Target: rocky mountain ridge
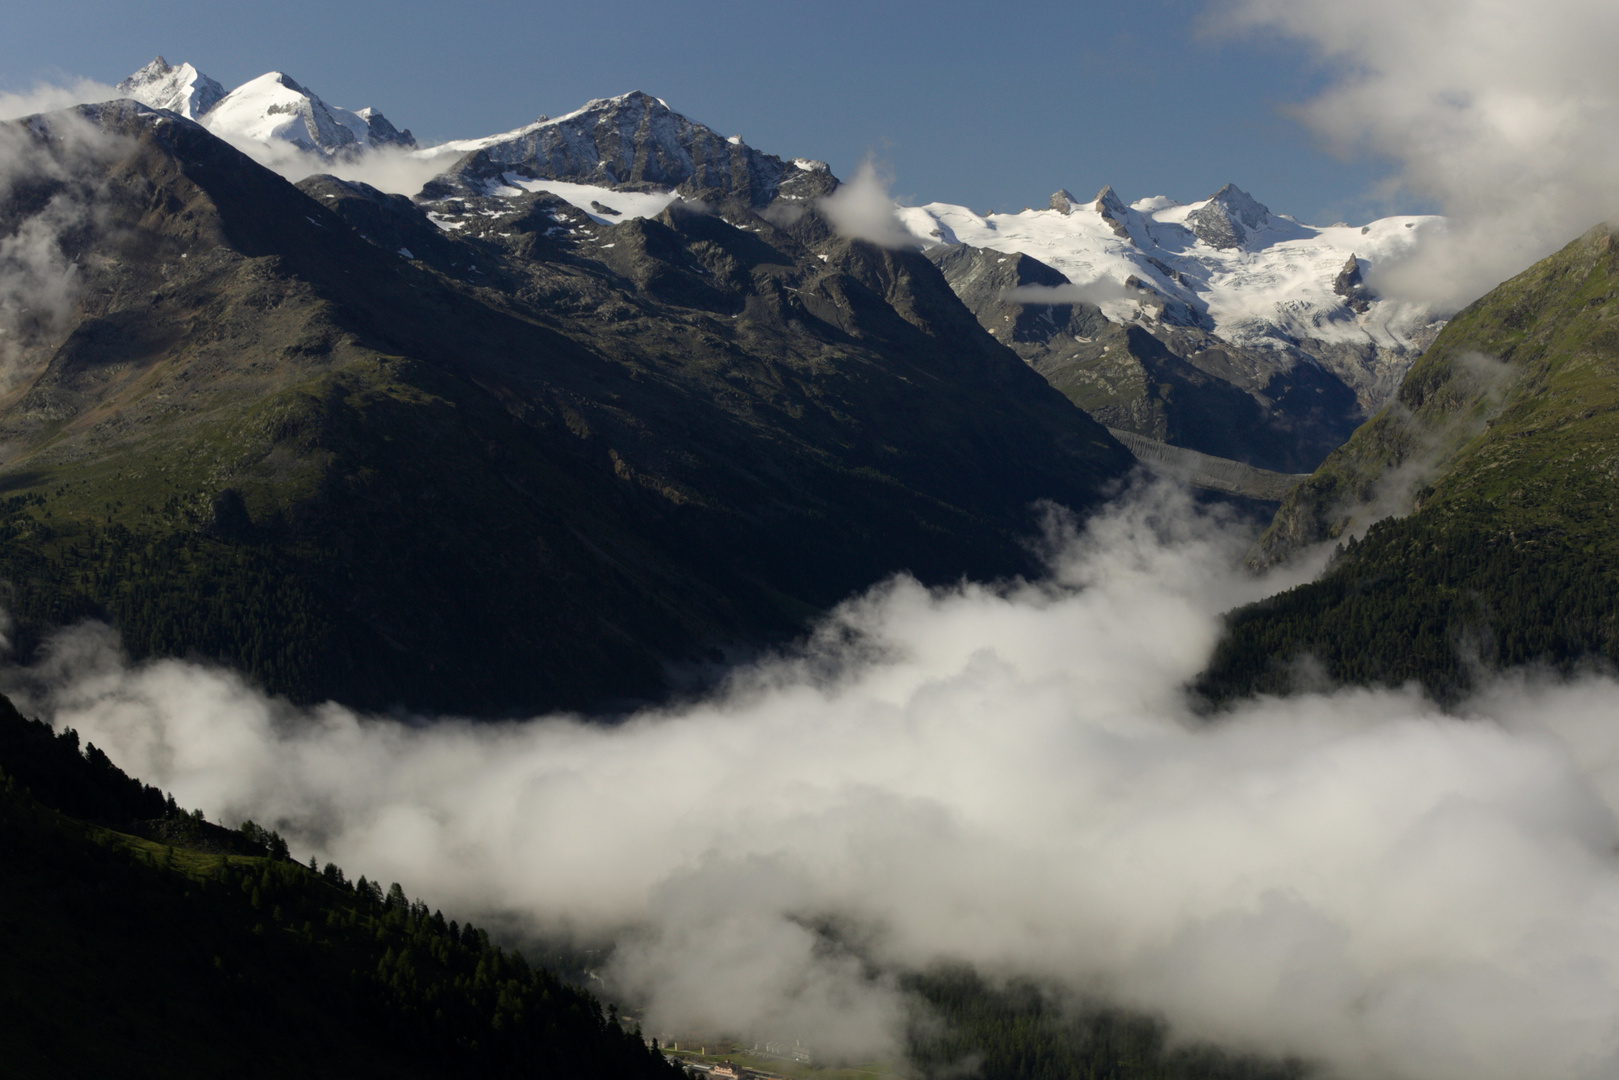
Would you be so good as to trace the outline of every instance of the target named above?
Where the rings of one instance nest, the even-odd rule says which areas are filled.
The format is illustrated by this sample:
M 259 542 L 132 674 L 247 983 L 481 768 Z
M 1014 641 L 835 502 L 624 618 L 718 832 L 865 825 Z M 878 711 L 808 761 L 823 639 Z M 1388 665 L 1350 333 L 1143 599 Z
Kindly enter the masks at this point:
M 421 156 L 461 153 L 467 155 L 446 170 L 447 177 L 461 180 L 466 191 L 489 195 L 489 183 L 509 171 L 526 178 L 565 181 L 608 188 L 675 191 L 688 198 L 721 200 L 734 198 L 756 207 L 767 206 L 776 196 L 783 179 L 796 171 L 816 171 L 814 162 L 787 162 L 749 147 L 737 136 L 726 137 L 672 110 L 666 102 L 638 90 L 621 96 L 592 100 L 578 110 L 554 119 L 546 118 L 512 132 L 484 138 L 448 143 L 420 152 Z
M 1277 214 L 1231 184 L 1206 201 L 1183 206 L 1161 198 L 1128 205 L 1109 187 L 1088 204 L 1059 189 L 1047 210 L 981 217 L 945 204 L 896 209 L 899 220 L 935 258 L 989 331 L 1097 419 L 1143 438 L 1285 474 L 1311 469 L 1392 392 L 1405 368 L 1441 323 L 1435 317 L 1375 296 L 1365 279 L 1379 264 L 1406 253 L 1432 219 L 1387 219 L 1361 228 L 1314 229 Z M 663 100 L 639 91 L 593 101 L 561 117 L 540 119 L 513 132 L 415 149 L 411 155 L 443 171 L 413 196 L 444 224 L 438 204 L 548 191 L 603 224 L 620 215 L 653 216 L 673 201 L 718 206 L 735 199 L 755 209 L 815 200 L 839 185 L 823 162 L 768 155 L 676 113 Z M 359 121 L 326 120 L 320 100 L 283 76 L 266 76 L 234 91 L 204 116 L 204 123 L 239 139 L 281 140 L 327 153 L 362 153 L 371 145 L 405 145 L 384 132 L 349 140 Z M 1038 289 L 1066 290 L 1062 303 L 1051 305 L 986 293 L 961 279 L 974 260 L 939 260 L 954 244 L 1041 260 L 1053 270 Z M 1078 305 L 1102 316 L 1087 334 L 1057 328 Z M 287 114 L 271 114 L 263 99 L 288 96 Z
M 1050 209 L 980 215 L 960 206 L 938 203 L 899 209 L 899 217 L 918 243 L 931 248 L 959 243 L 1042 260 L 1075 286 L 1070 294 L 1095 303 L 1115 324 L 1207 332 L 1234 349 L 1273 354 L 1268 366 L 1282 369 L 1303 361 L 1329 372 L 1354 392 L 1367 416 L 1393 394 L 1405 370 L 1443 324 L 1443 315 L 1375 295 L 1363 279 L 1380 265 L 1405 257 L 1441 219 L 1421 216 L 1386 217 L 1362 226 L 1308 226 L 1272 211 L 1229 183 L 1209 199 L 1184 205 L 1160 196 L 1127 204 L 1109 187 L 1084 204 L 1061 189 L 1053 196 Z M 1355 258 L 1361 275 L 1353 298 L 1334 288 L 1348 259 Z
M 1385 219 L 1354 230 L 1345 225 L 1319 229 L 1273 213 L 1245 192 L 1228 184 L 1208 200 L 1186 206 L 1156 197 L 1129 206 L 1108 186 L 1087 204 L 1059 188 L 1045 210 L 980 215 L 944 204 L 899 209 L 898 215 L 988 329 L 1094 416 L 1136 436 L 1291 474 L 1313 468 L 1392 393 L 1401 375 L 1443 322 L 1433 315 L 1377 296 L 1364 279 L 1377 263 L 1406 255 L 1430 219 Z
M 987 330 L 1015 352 L 1080 407 L 1111 428 L 1149 440 L 1260 469 L 1291 474 L 1309 471 L 1345 439 L 1361 420 L 1361 408 L 1353 392 L 1330 373 L 1310 363 L 1281 359 L 1270 351 L 1238 348 L 1199 328 L 1152 321 L 1114 322 L 1057 270 L 1028 256 L 957 244 L 932 246 L 925 251 Z M 1157 299 L 1147 286 L 1133 281 L 1127 288 L 1149 306 Z
M 189 62 L 173 67 L 161 55 L 118 84 L 116 88 L 123 96 L 155 108 L 174 112 L 188 119 L 197 120 L 227 95 L 224 87 L 216 81 L 200 73 Z

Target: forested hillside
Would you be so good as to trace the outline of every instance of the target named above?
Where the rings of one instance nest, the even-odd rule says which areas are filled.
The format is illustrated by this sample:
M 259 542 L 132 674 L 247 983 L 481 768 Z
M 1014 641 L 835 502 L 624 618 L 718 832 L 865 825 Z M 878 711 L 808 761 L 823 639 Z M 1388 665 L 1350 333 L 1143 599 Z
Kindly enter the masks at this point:
M 1227 635 L 1197 687 L 1214 701 L 1256 691 L 1283 692 L 1325 676 L 1333 682 L 1399 684 L 1413 679 L 1442 700 L 1453 701 L 1474 685 L 1480 672 L 1511 665 L 1544 664 L 1561 671 L 1619 661 L 1619 330 L 1619 237 L 1603 225 L 1485 296 L 1455 317 L 1407 376 L 1396 399 L 1290 494 L 1254 553 L 1259 564 L 1274 562 L 1307 544 L 1343 537 L 1338 557 L 1321 579 L 1231 614 Z
M 416 1077 L 555 1076 L 680 1077 L 636 1031 L 627 1031 L 590 995 L 491 942 L 488 934 L 408 899 L 400 886 L 349 878 L 337 867 L 292 863 L 279 837 L 251 823 L 232 831 L 184 813 L 158 791 L 124 775 L 97 750 L 24 718 L 0 697 L 0 953 L 0 1073 L 16 1078 L 249 1076 Z

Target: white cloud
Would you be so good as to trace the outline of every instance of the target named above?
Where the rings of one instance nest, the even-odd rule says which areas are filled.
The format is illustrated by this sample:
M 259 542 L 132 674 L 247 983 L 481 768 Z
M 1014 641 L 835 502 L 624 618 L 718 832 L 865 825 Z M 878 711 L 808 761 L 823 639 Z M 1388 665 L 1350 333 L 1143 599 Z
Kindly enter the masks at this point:
M 946 959 L 1065 983 L 1167 1016 L 1178 1033 L 1322 1061 L 1342 1077 L 1442 1080 L 1613 1075 L 1619 1038 L 1618 743 L 1611 720 L 1616 684 L 1502 681 L 1470 703 L 1471 719 L 1447 717 L 1409 691 L 1352 691 L 1252 703 L 1211 726 L 1187 712 L 1181 687 L 1203 665 L 1227 608 L 1271 588 L 1232 571 L 1248 538 L 1194 512 L 1184 495 L 1159 485 L 1081 527 L 1053 527 L 1053 573 L 1042 583 L 929 591 L 901 578 L 846 603 L 804 655 L 751 668 L 713 699 L 604 726 L 563 717 L 491 725 L 447 720 L 414 726 L 366 719 L 334 706 L 301 712 L 257 695 L 230 674 L 174 661 L 127 667 L 106 631 L 83 627 L 56 640 L 49 661 L 20 678 L 55 724 L 71 724 L 129 769 L 228 823 L 250 815 L 352 872 L 394 881 L 455 912 L 513 913 L 533 925 L 621 937 L 612 978 L 650 1005 L 649 1028 L 806 1037 L 825 1056 L 894 1051 L 898 994 L 805 929 L 830 918 L 858 933 L 865 958 L 891 969 Z
M 242 153 L 294 183 L 312 175 L 329 174 L 348 180 L 366 183 L 384 192 L 415 196 L 424 184 L 450 167 L 459 155 L 451 154 L 424 154 L 390 146 L 373 148 L 352 156 L 327 157 L 279 140 L 267 141 L 226 134 L 221 136 Z
M 1141 301 L 1142 291 L 1128 288 L 1125 284 L 1113 278 L 1100 277 L 1088 281 L 1054 286 L 1026 285 L 1008 289 L 1003 297 L 1008 301 L 1025 304 L 1049 304 L 1056 305 L 1082 303 L 1098 305 L 1120 301 Z
M 36 84 L 32 90 L 20 93 L 0 93 L 0 120 L 16 119 L 44 112 L 56 111 L 76 105 L 114 100 L 120 96 L 116 88 L 93 80 L 80 78 L 73 81 L 70 85 Z
M 53 117 L 48 130 L 0 121 L 0 205 L 10 204 L 18 211 L 7 232 L 0 233 L 0 390 L 9 386 L 42 348 L 50 349 L 77 302 L 82 285 L 74 243 L 79 233 L 95 225 L 104 213 L 104 165 L 125 145 L 71 112 Z M 19 191 L 27 193 L 23 202 L 14 201 Z
M 907 232 L 894 213 L 895 204 L 889 193 L 892 177 L 881 171 L 873 159 L 867 158 L 856 171 L 852 178 L 818 202 L 819 208 L 840 235 L 869 242 L 890 249 L 914 250 L 920 246 L 918 240 Z
M 1368 0 L 1350 6 L 1330 0 L 1230 0 L 1216 9 L 1233 26 L 1274 29 L 1310 44 L 1334 74 L 1330 87 L 1300 112 L 1306 122 L 1344 152 L 1384 154 L 1398 164 L 1403 183 L 1411 192 L 1437 200 L 1451 220 L 1448 231 L 1420 245 L 1411 259 L 1381 271 L 1373 285 L 1388 293 L 1455 310 L 1601 221 L 1619 217 L 1619 70 L 1609 52 L 1619 35 L 1619 7 L 1605 0 L 1561 0 L 1537 6 L 1488 0 Z

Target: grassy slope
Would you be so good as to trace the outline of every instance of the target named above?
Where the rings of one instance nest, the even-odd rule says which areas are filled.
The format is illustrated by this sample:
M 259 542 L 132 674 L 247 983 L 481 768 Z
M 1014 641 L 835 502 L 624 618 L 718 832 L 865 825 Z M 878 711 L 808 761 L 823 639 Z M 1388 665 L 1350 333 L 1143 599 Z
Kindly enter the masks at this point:
M 1444 700 L 1466 692 L 1480 667 L 1542 662 L 1566 669 L 1589 659 L 1619 662 L 1619 530 L 1614 529 L 1619 461 L 1619 240 L 1602 226 L 1474 303 L 1451 322 L 1406 377 L 1396 401 L 1365 425 L 1286 501 L 1260 546 L 1262 561 L 1274 561 L 1301 544 L 1342 535 L 1373 507 L 1391 506 L 1392 481 L 1404 478 L 1415 508 L 1408 516 L 1383 520 L 1347 548 L 1323 579 L 1237 612 L 1200 686 L 1216 700 L 1255 690 L 1286 691 L 1294 681 L 1293 657 L 1312 654 L 1337 681 L 1395 684 L 1415 678 Z

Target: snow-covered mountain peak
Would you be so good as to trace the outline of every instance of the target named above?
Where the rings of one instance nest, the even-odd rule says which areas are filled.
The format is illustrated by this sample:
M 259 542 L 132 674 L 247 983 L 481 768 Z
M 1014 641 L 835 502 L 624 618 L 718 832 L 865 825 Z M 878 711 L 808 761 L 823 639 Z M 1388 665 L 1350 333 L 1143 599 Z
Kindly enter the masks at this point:
M 1105 216 L 1112 215 L 1123 218 L 1128 209 L 1110 185 L 1103 187 L 1098 193 L 1094 201 L 1097 211 Z
M 1261 227 L 1271 214 L 1269 208 L 1260 203 L 1249 194 L 1232 183 L 1228 183 L 1208 199 L 1209 203 L 1217 204 L 1251 228 Z
M 591 100 L 577 109 L 556 119 L 558 123 L 586 114 L 610 113 L 622 110 L 657 113 L 673 113 L 666 101 L 640 90 L 634 90 L 627 93 Z
M 409 131 L 398 131 L 381 113 L 369 108 L 353 112 L 327 105 L 313 92 L 282 71 L 268 72 L 226 93 L 221 85 L 187 64 L 172 66 L 160 56 L 118 85 L 119 92 L 149 107 L 167 109 L 198 121 L 222 137 L 234 142 L 285 143 L 325 156 L 387 145 L 412 148 L 416 145 Z
M 1077 201 L 1074 195 L 1065 188 L 1059 188 L 1051 197 L 1048 204 L 1048 208 L 1056 211 L 1066 216 L 1071 212 Z
M 247 82 L 231 91 L 204 119 L 205 125 L 223 137 L 237 136 L 263 142 L 287 142 L 307 151 L 329 155 L 353 146 L 360 140 L 355 131 L 340 121 L 323 101 L 285 73 L 272 71 Z M 364 121 L 355 116 L 355 123 L 364 128 Z
M 308 151 L 330 155 L 389 145 L 414 148 L 415 142 L 409 131 L 399 131 L 378 111 L 369 107 L 356 112 L 328 105 L 317 95 L 284 72 L 269 72 L 231 91 L 203 120 L 206 126 L 225 137 L 243 137 L 263 142 L 284 141 Z
M 591 100 L 577 110 L 499 135 L 447 143 L 418 152 L 424 157 L 452 153 L 477 155 L 457 168 L 460 185 L 471 191 L 511 183 L 505 173 L 606 188 L 677 188 L 696 197 L 740 198 L 757 206 L 770 202 L 792 165 L 747 146 L 740 137 L 727 137 L 672 110 L 664 100 L 640 91 Z M 813 164 L 797 166 L 796 172 L 813 172 Z M 443 189 L 453 190 L 458 184 L 454 176 Z
M 117 85 L 117 90 L 121 95 L 153 108 L 168 110 L 195 121 L 226 95 L 220 83 L 202 74 L 190 64 L 170 65 L 162 56 L 158 57 Z
M 1059 270 L 1115 324 L 1196 328 L 1242 347 L 1265 349 L 1318 362 L 1331 361 L 1369 408 L 1381 403 L 1441 322 L 1426 310 L 1374 296 L 1362 279 L 1363 272 L 1407 255 L 1439 219 L 1417 216 L 1381 219 L 1362 227 L 1304 225 L 1270 210 L 1241 189 L 1229 184 L 1209 200 L 1185 205 L 1160 195 L 1127 206 L 1111 188 L 1104 188 L 1092 202 L 1061 206 L 1012 214 L 979 215 L 965 207 L 940 203 L 896 210 L 904 227 L 926 247 L 958 244 L 1029 256 Z M 1354 275 L 1345 274 L 1351 256 L 1357 257 Z
M 1109 185 L 1099 191 L 1093 203 L 1093 209 L 1115 234 L 1124 240 L 1134 242 L 1129 228 L 1130 216 L 1128 208 Z

